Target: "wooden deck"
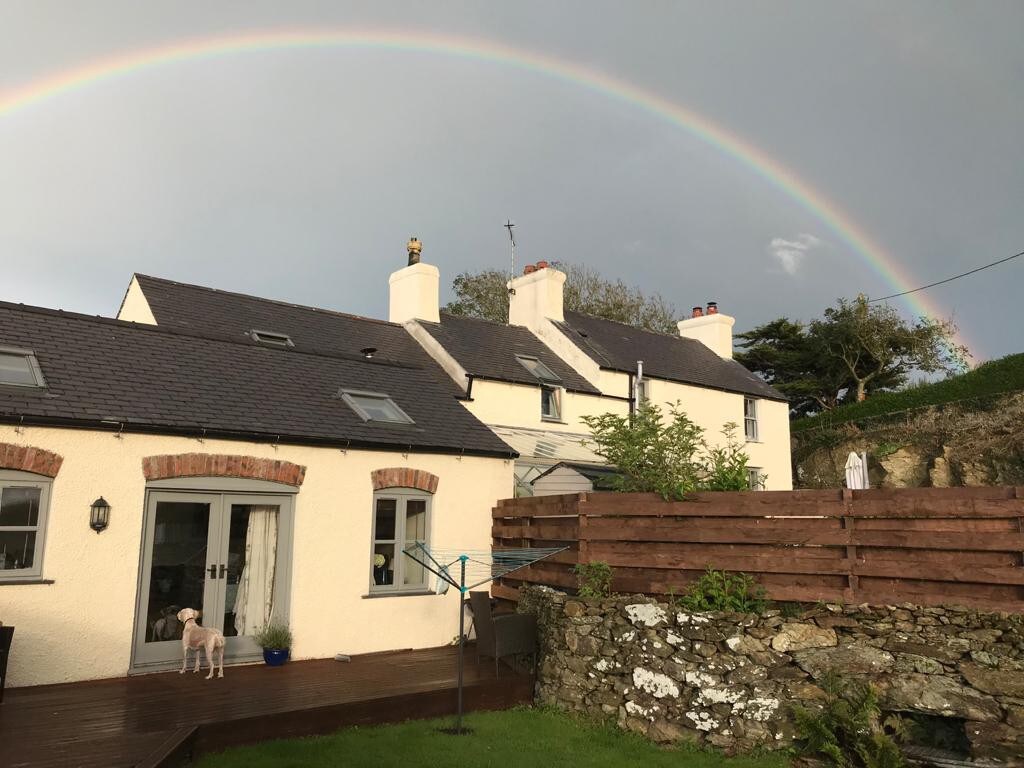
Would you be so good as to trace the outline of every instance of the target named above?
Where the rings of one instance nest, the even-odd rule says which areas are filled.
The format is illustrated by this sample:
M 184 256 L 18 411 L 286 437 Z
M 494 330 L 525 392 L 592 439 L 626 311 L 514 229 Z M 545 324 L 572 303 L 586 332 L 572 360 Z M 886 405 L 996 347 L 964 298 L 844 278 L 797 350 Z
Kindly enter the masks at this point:
M 456 705 L 457 649 L 447 647 L 356 656 L 348 663 L 325 660 L 293 662 L 277 668 L 254 665 L 225 668 L 225 679 L 204 680 L 205 668 L 200 674 L 171 672 L 104 680 L 7 690 L 0 708 L 0 766 L 14 768 L 150 766 L 177 765 L 186 757 L 269 739 L 329 733 L 343 726 L 373 724 L 453 714 Z M 532 701 L 533 677 L 515 673 L 503 664 L 500 678 L 495 678 L 493 662 L 481 664 L 478 672 L 471 646 L 465 655 L 465 710 L 502 709 Z

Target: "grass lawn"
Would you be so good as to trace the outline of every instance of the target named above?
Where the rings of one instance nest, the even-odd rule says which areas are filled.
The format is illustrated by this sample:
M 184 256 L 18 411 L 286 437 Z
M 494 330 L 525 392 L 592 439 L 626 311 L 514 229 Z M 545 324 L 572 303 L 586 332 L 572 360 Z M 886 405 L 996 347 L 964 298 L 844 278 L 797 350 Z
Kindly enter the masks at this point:
M 397 725 L 347 729 L 330 736 L 276 741 L 206 756 L 199 761 L 199 768 L 275 768 L 355 766 L 457 768 L 464 766 L 504 768 L 590 766 L 624 768 L 786 768 L 788 761 L 784 756 L 762 755 L 730 759 L 712 752 L 689 748 L 663 749 L 642 738 L 607 726 L 585 724 L 563 714 L 547 710 L 517 709 L 512 711 L 470 714 L 465 723 L 474 730 L 469 736 L 452 736 L 437 732 L 439 727 L 451 726 L 451 720 L 415 721 Z

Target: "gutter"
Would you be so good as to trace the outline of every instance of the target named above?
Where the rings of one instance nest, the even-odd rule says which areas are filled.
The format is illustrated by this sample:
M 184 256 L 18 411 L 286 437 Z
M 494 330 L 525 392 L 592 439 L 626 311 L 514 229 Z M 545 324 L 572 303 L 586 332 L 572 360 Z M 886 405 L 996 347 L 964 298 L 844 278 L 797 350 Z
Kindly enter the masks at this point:
M 0 423 L 21 427 L 33 426 L 108 432 L 116 437 L 122 434 L 140 434 L 189 437 L 200 439 L 220 439 L 277 445 L 282 444 L 343 450 L 354 449 L 399 451 L 406 453 L 427 453 L 460 456 L 464 455 L 490 458 L 513 459 L 520 457 L 518 453 L 511 450 L 505 451 L 384 441 L 369 441 L 364 439 L 346 440 L 334 437 L 276 434 L 194 426 L 169 426 L 129 423 L 112 419 L 78 419 L 38 416 L 16 416 L 9 414 L 1 414 Z

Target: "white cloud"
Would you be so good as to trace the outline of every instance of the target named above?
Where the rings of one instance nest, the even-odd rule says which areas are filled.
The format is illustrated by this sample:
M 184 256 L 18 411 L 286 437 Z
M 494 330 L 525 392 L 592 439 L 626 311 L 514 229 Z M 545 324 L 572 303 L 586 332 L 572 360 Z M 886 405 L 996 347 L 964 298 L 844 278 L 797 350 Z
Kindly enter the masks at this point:
M 790 275 L 795 275 L 801 263 L 809 252 L 821 246 L 823 242 L 813 235 L 806 233 L 799 233 L 794 241 L 778 237 L 771 240 L 769 247 L 769 251 L 780 263 L 783 269 Z

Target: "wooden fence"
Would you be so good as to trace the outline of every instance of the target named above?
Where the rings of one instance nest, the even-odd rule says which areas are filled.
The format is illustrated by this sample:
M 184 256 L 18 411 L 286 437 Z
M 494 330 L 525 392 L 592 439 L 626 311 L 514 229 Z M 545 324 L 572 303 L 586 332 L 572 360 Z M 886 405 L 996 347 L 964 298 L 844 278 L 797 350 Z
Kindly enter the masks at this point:
M 570 569 L 577 563 L 604 561 L 614 568 L 613 590 L 624 593 L 679 594 L 708 567 L 752 574 L 775 600 L 886 604 L 903 603 L 959 605 L 989 610 L 1024 611 L 1024 487 L 717 493 L 696 493 L 690 501 L 666 502 L 653 494 L 588 493 L 502 500 L 492 511 L 493 549 L 527 546 L 567 546 L 567 551 L 505 577 L 494 584 L 494 596 L 516 600 L 519 586 L 528 582 L 573 590 L 577 582 Z

